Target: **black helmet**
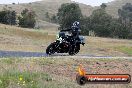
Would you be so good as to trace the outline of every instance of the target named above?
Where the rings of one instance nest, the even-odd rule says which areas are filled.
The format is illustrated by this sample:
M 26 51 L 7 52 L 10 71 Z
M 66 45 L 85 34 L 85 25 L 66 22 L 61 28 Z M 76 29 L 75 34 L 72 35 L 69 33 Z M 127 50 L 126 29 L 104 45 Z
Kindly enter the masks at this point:
M 73 26 L 75 26 L 79 27 L 80 23 L 81 22 L 75 21 L 73 24 Z

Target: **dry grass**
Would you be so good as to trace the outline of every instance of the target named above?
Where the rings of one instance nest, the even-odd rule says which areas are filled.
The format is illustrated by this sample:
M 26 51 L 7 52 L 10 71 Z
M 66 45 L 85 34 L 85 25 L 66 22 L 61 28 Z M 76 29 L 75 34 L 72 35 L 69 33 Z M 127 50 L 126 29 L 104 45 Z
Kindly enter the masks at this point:
M 132 41 L 130 40 L 116 39 L 107 38 L 93 37 L 85 37 L 86 39 L 86 45 L 83 47 L 82 45 L 81 53 L 91 54 L 95 55 L 110 56 L 119 56 L 117 57 L 124 56 L 132 56 L 131 52 L 130 54 L 131 51 L 128 51 L 129 53 L 123 51 L 117 48 L 118 47 L 127 47 L 131 49 L 129 50 L 132 50 L 131 47 L 132 49 Z
M 10 79 L 5 79 L 6 85 L 8 87 L 15 88 L 19 86 L 21 88 L 25 88 L 31 87 L 33 86 L 29 85 L 33 80 L 37 86 L 35 88 L 77 88 L 119 88 L 130 88 L 132 87 L 132 83 L 128 84 L 87 84 L 83 86 L 82 87 L 77 84 L 75 79 L 76 79 L 77 70 L 79 65 L 82 64 L 86 71 L 90 74 L 128 74 L 132 75 L 132 60 L 124 60 L 120 58 L 114 59 L 89 59 L 81 59 L 76 58 L 72 59 L 73 58 L 67 58 L 63 59 L 63 57 L 61 58 L 19 58 L 5 58 L 0 60 L 0 81 L 1 79 L 3 84 L 4 83 L 2 74 L 6 74 L 8 71 L 8 75 L 4 76 L 5 78 L 7 77 Z M 19 77 L 23 77 L 23 79 L 22 81 L 26 80 L 25 86 L 17 84 L 19 80 Z
M 37 30 L 33 29 L 21 28 L 12 26 L 4 25 L 0 24 L 0 46 L 1 50 L 5 50 L 20 51 L 40 51 L 45 50 L 41 48 L 48 46 L 46 45 L 50 43 L 48 42 L 55 40 L 55 35 L 56 29 L 55 31 L 51 29 L 41 30 L 35 29 Z

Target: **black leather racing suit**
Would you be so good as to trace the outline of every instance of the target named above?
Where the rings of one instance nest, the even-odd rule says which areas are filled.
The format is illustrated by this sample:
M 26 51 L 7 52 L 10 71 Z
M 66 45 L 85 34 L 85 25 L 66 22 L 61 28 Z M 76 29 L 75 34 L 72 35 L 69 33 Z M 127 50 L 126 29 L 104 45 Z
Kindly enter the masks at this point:
M 70 29 L 62 30 L 60 31 L 62 32 L 66 32 L 67 31 L 71 33 L 70 40 L 71 40 L 70 43 L 72 48 L 70 49 L 74 49 L 74 48 L 76 44 L 76 42 L 79 38 L 80 32 L 80 28 L 76 26 L 72 26 Z
M 72 26 L 70 29 L 62 30 L 60 31 L 62 32 L 66 32 L 67 31 L 71 32 L 73 38 L 75 39 L 79 38 L 80 32 L 80 28 L 76 26 Z

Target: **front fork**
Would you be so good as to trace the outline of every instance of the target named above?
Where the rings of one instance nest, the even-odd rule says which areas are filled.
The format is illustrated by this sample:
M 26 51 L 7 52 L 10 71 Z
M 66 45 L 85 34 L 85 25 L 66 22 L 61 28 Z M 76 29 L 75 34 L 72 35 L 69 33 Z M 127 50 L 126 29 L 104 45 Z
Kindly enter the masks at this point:
M 61 42 L 57 40 L 55 43 L 55 49 L 57 49 L 59 47 L 60 43 Z

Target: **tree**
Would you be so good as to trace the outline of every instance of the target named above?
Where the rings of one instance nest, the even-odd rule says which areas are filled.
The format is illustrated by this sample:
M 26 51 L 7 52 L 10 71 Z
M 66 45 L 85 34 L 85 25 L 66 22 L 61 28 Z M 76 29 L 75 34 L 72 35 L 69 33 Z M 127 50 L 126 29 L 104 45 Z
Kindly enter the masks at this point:
M 7 23 L 11 25 L 15 25 L 16 23 L 16 12 L 14 11 L 7 11 L 6 17 Z
M 122 23 L 123 24 L 126 26 L 131 26 L 130 23 L 132 20 L 132 7 L 131 3 L 128 3 L 121 8 L 123 9 L 119 9 L 118 12 L 120 20 Z
M 15 25 L 16 23 L 16 14 L 18 14 L 14 11 L 8 10 L 4 10 L 6 11 L 1 11 L 0 14 L 0 23 L 6 24 Z
M 16 25 L 16 19 L 17 15 L 16 11 L 12 11 L 11 16 L 11 25 Z
M 25 9 L 21 12 L 21 14 L 22 16 L 27 15 L 29 11 L 27 8 Z
M 45 15 L 45 16 L 48 20 L 50 17 L 48 12 L 46 12 Z
M 51 22 L 56 23 L 58 22 L 57 16 L 55 15 L 54 14 L 51 18 Z
M 96 35 L 98 36 L 105 37 L 109 37 L 110 35 L 110 28 L 109 28 L 111 20 L 112 20 L 112 17 L 106 13 L 107 12 L 103 9 L 98 9 L 94 11 L 93 12 L 91 16 L 90 15 L 91 26 L 92 24 L 91 30 L 95 31 Z
M 104 3 L 102 3 L 101 7 L 100 5 L 101 9 L 104 9 L 108 6 Z
M 51 21 L 51 19 L 48 11 L 47 13 L 46 11 L 45 16 L 46 19 L 45 20 L 49 22 Z
M 132 38 L 132 4 L 131 3 L 127 3 L 121 8 L 123 9 L 119 9 L 118 12 L 120 23 L 124 26 L 124 30 L 121 31 L 123 31 L 122 33 L 124 36 L 124 32 L 126 32 L 126 36 L 127 34 L 128 38 Z
M 57 13 L 59 23 L 62 29 L 69 28 L 70 28 L 73 22 L 76 21 L 80 21 L 80 20 L 82 16 L 81 10 L 78 4 L 74 3 L 68 3 L 66 4 L 62 4 L 58 11 L 58 15 Z
M 85 35 L 89 35 L 89 31 L 91 30 L 91 24 L 90 17 L 82 17 L 80 23 L 82 24 L 80 26 L 81 30 L 81 34 Z
M 111 32 L 109 33 L 111 33 L 110 37 L 117 38 L 121 38 L 125 39 L 130 38 L 128 36 L 129 32 L 128 28 L 127 28 L 123 25 L 122 24 L 118 19 L 113 19 L 110 24 L 110 28 Z
M 30 11 L 27 9 L 26 9 L 21 12 L 21 16 L 18 17 L 19 21 L 19 26 L 24 27 L 30 28 L 34 28 L 36 23 L 35 15 L 36 17 L 36 15 L 34 11 Z
M 5 11 L 0 11 L 0 23 L 7 24 L 7 21 L 5 15 L 6 17 L 7 12 Z

